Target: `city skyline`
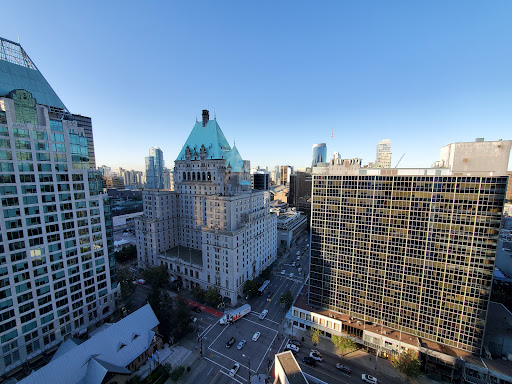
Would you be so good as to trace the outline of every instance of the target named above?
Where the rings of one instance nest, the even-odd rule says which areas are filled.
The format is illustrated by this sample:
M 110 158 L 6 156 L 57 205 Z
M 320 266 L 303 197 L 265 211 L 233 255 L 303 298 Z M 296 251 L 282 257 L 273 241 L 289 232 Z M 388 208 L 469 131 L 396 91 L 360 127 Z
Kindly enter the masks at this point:
M 222 120 L 223 129 L 253 166 L 271 167 L 282 163 L 304 168 L 310 164 L 312 144 L 326 142 L 329 153 L 339 151 L 343 158 L 362 157 L 364 164 L 375 160 L 375 145 L 383 138 L 393 142 L 393 165 L 404 154 L 400 167 L 428 167 L 439 155 L 438 148 L 450 142 L 471 141 L 480 136 L 488 140 L 507 139 L 512 81 L 508 75 L 512 54 L 503 48 L 512 29 L 506 20 L 512 5 L 507 2 L 494 2 L 492 8 L 487 4 L 453 2 L 449 4 L 374 4 L 371 8 L 353 4 L 329 4 L 322 7 L 287 3 L 271 6 L 230 3 L 224 5 L 201 3 L 200 7 L 188 4 L 135 6 L 129 3 L 123 8 L 95 3 L 88 5 L 67 4 L 63 7 L 48 7 L 35 3 L 2 5 L 5 15 L 23 14 L 24 18 L 7 17 L 0 28 L 3 37 L 17 42 L 18 37 L 29 55 L 38 58 L 38 68 L 60 96 L 69 110 L 92 118 L 97 165 L 143 170 L 147 148 L 159 146 L 166 155 L 166 161 L 170 166 L 186 139 L 186 130 L 204 108 Z M 59 41 L 59 54 L 44 49 L 48 41 Z M 43 32 L 36 26 L 41 17 L 48 21 Z M 110 22 L 113 12 L 124 22 Z M 137 25 L 136 35 L 127 25 Z M 149 134 L 137 135 L 141 128 Z M 330 134 L 334 133 L 332 149 Z

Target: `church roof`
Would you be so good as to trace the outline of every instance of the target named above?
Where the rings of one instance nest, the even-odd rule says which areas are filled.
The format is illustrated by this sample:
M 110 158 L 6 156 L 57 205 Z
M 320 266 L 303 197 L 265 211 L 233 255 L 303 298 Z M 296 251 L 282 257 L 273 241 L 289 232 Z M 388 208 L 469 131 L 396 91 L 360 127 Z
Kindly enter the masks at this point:
M 42 104 L 51 107 L 55 107 L 66 110 L 66 107 L 26 53 L 20 45 L 14 42 L 0 38 L 0 96 L 6 96 L 12 91 L 18 89 L 23 89 L 30 92 L 38 104 Z
M 226 159 L 225 165 L 231 167 L 231 172 L 242 172 L 244 168 L 244 162 L 235 145 L 231 148 L 221 129 L 216 120 L 209 120 L 204 127 L 202 122 L 196 122 L 191 132 L 181 150 L 175 161 L 186 160 L 185 155 L 188 146 L 191 150 L 191 158 L 194 159 L 197 152 L 197 159 L 200 159 L 200 149 L 204 145 L 206 152 L 206 159 Z

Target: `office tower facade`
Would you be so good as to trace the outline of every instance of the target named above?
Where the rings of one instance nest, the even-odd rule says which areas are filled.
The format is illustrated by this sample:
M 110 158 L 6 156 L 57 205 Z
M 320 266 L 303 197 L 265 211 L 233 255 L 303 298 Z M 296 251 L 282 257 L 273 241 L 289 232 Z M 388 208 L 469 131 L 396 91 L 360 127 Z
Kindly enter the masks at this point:
M 92 118 L 88 117 L 77 114 L 72 114 L 72 118 L 77 122 L 78 127 L 83 128 L 85 136 L 87 140 L 88 151 L 89 163 L 89 168 L 93 169 L 96 168 L 95 156 L 93 136 L 92 123 Z
M 378 168 L 391 168 L 391 155 L 392 157 L 391 148 L 391 141 L 387 139 L 386 140 L 382 140 L 378 143 L 377 147 L 376 164 Z
M 324 163 L 328 162 L 327 157 L 327 148 L 325 143 L 320 143 L 318 144 L 314 144 L 312 148 L 312 166 L 314 166 L 318 163 Z
M 173 280 L 178 280 L 186 289 L 198 285 L 205 289 L 212 287 L 218 289 L 225 300 L 235 304 L 243 297 L 243 286 L 246 280 L 255 278 L 276 259 L 277 247 L 276 215 L 270 213 L 270 192 L 252 190 L 250 179 L 250 162 L 242 159 L 236 146 L 230 147 L 216 120 L 209 120 L 209 112 L 204 109 L 202 122 L 196 123 L 175 162 L 174 175 L 174 191 L 143 191 L 144 216 L 136 219 L 137 253 L 140 266 L 166 265 Z
M 251 180 L 252 188 L 258 190 L 270 191 L 270 173 L 264 169 L 256 168 L 251 170 Z
M 110 202 L 102 193 L 100 171 L 89 171 L 90 163 L 87 138 L 84 127 L 80 127 L 19 44 L 0 38 L 0 197 L 2 201 L 2 219 L 0 225 L 0 340 L 1 347 L 0 374 L 19 369 L 45 351 L 52 349 L 67 337 L 84 331 L 89 326 L 110 315 L 114 308 L 114 296 L 117 291 Z
M 314 174 L 312 202 L 311 239 L 311 262 L 309 300 L 310 304 L 353 317 L 365 324 L 376 324 L 442 345 L 480 354 L 493 275 L 496 248 L 507 180 L 507 176 L 495 171 L 502 165 L 497 163 L 488 171 L 463 172 L 448 168 L 411 169 L 359 169 L 360 162 L 346 159 L 322 174 Z M 511 141 L 502 150 L 502 160 L 508 164 Z
M 290 183 L 288 197 L 288 203 L 291 207 L 295 207 L 298 211 L 305 211 L 309 212 L 311 207 L 311 199 L 312 179 L 312 175 L 310 171 L 305 172 L 301 171 L 295 171 L 290 177 Z
M 279 178 L 280 182 L 280 185 L 288 186 L 289 184 L 290 178 L 291 172 L 292 174 L 292 169 L 290 166 L 284 165 L 282 166 L 280 166 L 280 174 Z
M 145 162 L 146 184 L 147 189 L 164 189 L 164 166 L 163 153 L 160 148 L 156 147 L 152 147 L 149 152 L 149 156 L 145 158 Z
M 168 168 L 164 167 L 163 172 L 163 185 L 165 189 L 174 189 L 173 180 L 173 170 Z

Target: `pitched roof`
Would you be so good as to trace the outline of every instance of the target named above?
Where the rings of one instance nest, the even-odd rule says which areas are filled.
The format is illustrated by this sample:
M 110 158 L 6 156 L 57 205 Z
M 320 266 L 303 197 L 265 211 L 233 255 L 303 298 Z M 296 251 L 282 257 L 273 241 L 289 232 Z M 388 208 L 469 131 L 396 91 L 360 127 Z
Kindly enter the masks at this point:
M 10 92 L 17 89 L 23 89 L 30 92 L 39 104 L 55 107 L 67 110 L 63 103 L 20 45 L 14 42 L 0 38 L 0 96 L 6 96 Z
M 123 373 L 126 366 L 141 354 L 148 349 L 155 334 L 152 330 L 159 323 L 150 305 L 148 304 L 81 344 L 69 350 L 42 368 L 22 380 L 20 384 L 44 383 L 61 384 L 76 384 L 80 383 L 95 384 L 100 384 L 108 371 Z M 122 348 L 118 348 L 122 344 L 126 345 Z M 134 333 L 140 336 L 134 338 Z

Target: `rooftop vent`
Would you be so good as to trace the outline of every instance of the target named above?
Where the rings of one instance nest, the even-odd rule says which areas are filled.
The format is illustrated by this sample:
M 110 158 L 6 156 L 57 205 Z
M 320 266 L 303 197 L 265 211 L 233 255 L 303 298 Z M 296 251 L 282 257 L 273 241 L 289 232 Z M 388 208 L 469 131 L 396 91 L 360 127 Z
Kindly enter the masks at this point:
M 209 111 L 207 110 L 203 110 L 202 113 L 202 124 L 204 128 L 209 120 Z
M 484 138 L 477 138 L 476 137 L 475 142 L 484 142 Z M 203 112 L 204 114 L 204 111 Z

